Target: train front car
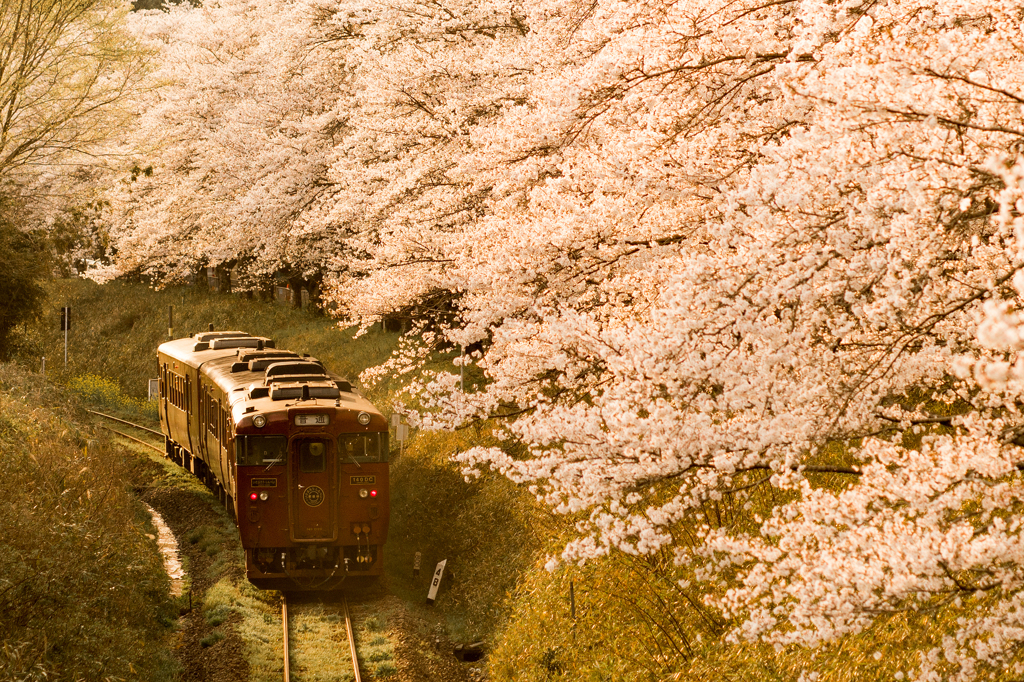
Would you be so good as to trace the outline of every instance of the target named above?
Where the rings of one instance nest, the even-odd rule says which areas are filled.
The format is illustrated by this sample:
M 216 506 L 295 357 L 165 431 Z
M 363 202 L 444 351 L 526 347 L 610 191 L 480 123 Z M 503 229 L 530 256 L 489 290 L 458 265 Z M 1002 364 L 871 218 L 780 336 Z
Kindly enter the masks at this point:
M 383 574 L 382 546 L 388 533 L 388 436 L 386 420 L 369 402 L 353 392 L 345 391 L 345 383 L 299 372 L 314 370 L 304 361 L 287 361 L 267 364 L 268 381 L 248 388 L 249 398 L 234 405 L 238 525 L 246 555 L 247 578 L 260 588 L 288 590 L 305 589 L 325 590 L 339 587 L 343 580 L 362 582 Z
M 204 480 L 234 512 L 245 554 L 247 579 L 260 588 L 287 590 L 329 590 L 375 579 L 383 573 L 383 549 L 389 523 L 388 426 L 382 414 L 343 379 L 327 371 L 317 359 L 273 347 L 273 340 L 249 336 L 243 332 L 213 332 L 163 344 L 158 352 L 161 366 L 161 421 L 168 438 L 168 455 Z

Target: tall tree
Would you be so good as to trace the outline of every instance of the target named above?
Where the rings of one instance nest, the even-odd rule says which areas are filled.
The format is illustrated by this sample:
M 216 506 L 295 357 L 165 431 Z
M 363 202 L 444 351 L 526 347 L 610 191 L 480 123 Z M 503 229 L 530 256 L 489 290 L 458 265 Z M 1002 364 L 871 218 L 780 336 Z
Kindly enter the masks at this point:
M 18 180 L 49 165 L 66 161 L 71 153 L 95 151 L 95 146 L 110 139 L 127 121 L 129 112 L 121 106 L 129 99 L 144 74 L 145 60 L 134 39 L 125 31 L 126 6 L 111 0 L 1 0 L 0 5 L 0 180 Z
M 185 86 L 163 114 L 181 124 L 177 139 L 141 192 L 125 203 L 119 233 L 127 265 L 261 251 L 275 260 L 298 243 L 337 271 L 330 297 L 344 313 L 366 322 L 445 292 L 456 322 L 418 335 L 394 361 L 364 375 L 406 371 L 433 351 L 424 339 L 468 347 L 469 382 L 454 367 L 413 385 L 419 425 L 446 429 L 488 419 L 514 448 L 481 447 L 459 455 L 468 468 L 493 466 L 580 522 L 566 558 L 670 551 L 701 580 L 737 587 L 716 603 L 736 617 L 735 636 L 814 644 L 862 630 L 886 612 L 956 608 L 961 595 L 985 596 L 985 606 L 965 613 L 950 640 L 921 655 L 923 678 L 970 677 L 1021 662 L 1024 626 L 1024 530 L 1016 518 L 1024 509 L 1018 470 L 1024 420 L 1024 276 L 1023 65 L 1019 3 L 988 0 L 780 0 L 578 0 L 249 3 L 223 0 L 194 13 L 180 8 L 153 21 L 204 26 L 196 48 L 177 27 L 167 49 Z M 770 486 L 787 494 L 766 519 L 722 520 L 707 508 Z M 289 118 L 252 104 L 252 92 L 288 101 Z M 815 487 L 822 471 L 849 477 L 844 490 Z M 306 77 L 327 65 L 298 55 L 336 57 L 332 79 Z M 915 430 L 939 423 L 950 428 L 915 447 Z M 158 202 L 172 210 L 141 215 Z
M 130 104 L 145 74 L 146 56 L 127 30 L 125 5 L 111 0 L 0 0 L 0 192 L 3 196 L 0 224 L 0 289 L 4 294 L 0 319 L 0 357 L 7 357 L 13 327 L 37 308 L 42 291 L 37 280 L 46 275 L 45 241 L 29 233 L 46 221 L 46 213 L 68 201 L 74 202 L 74 177 L 66 172 L 69 166 L 95 163 L 95 157 L 130 118 Z
M 7 200 L 0 204 L 0 360 L 8 360 L 13 350 L 12 346 L 17 326 L 30 320 L 40 311 L 46 292 L 41 283 L 49 275 L 49 265 L 44 234 L 40 231 L 25 232 L 17 218 L 21 215 Z

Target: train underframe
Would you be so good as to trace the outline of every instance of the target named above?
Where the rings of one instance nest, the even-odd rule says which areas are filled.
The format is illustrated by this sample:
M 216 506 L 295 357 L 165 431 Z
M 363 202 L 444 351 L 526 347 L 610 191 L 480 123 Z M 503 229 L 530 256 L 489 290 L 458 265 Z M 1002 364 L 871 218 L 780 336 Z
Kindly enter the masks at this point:
M 343 581 L 346 586 L 370 584 L 380 576 L 378 545 L 304 545 L 278 548 L 249 548 L 245 550 L 247 579 L 257 587 L 287 591 L 300 590 L 327 590 L 341 588 Z

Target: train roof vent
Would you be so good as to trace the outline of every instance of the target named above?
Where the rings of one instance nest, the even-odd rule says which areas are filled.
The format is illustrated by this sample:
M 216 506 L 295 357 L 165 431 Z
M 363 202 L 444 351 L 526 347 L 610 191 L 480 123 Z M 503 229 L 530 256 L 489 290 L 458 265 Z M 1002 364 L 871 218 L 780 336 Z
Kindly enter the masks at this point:
M 250 359 L 248 366 L 250 371 L 265 371 L 270 365 L 288 361 L 292 361 L 301 362 L 301 358 L 294 354 L 284 356 Z
M 310 398 L 340 399 L 340 391 L 333 382 L 296 382 L 275 384 L 270 387 L 270 398 L 275 400 L 301 399 L 304 388 L 308 388 Z
M 281 361 L 270 363 L 266 366 L 266 378 L 283 375 L 324 375 L 325 369 L 320 363 L 309 360 L 303 360 L 301 361 Z
M 259 371 L 264 371 L 267 365 L 283 360 L 292 359 L 298 360 L 300 358 L 296 354 L 289 351 L 263 351 L 259 350 L 253 351 L 243 348 L 238 350 L 237 355 L 239 359 L 232 363 L 231 368 L 231 372 Z
M 269 387 L 261 386 L 254 386 L 249 389 L 248 395 L 248 399 L 253 400 L 269 397 L 270 393 Z
M 274 349 L 268 350 L 256 350 L 240 349 L 237 353 L 237 361 L 247 363 L 255 359 L 268 358 L 299 358 L 299 355 L 291 351 Z M 264 338 L 265 343 L 272 340 Z
M 194 335 L 195 340 L 199 342 L 209 342 L 215 339 L 231 337 L 247 337 L 252 336 L 248 333 L 243 331 L 219 331 L 215 332 L 205 332 Z
M 268 386 L 276 384 L 295 382 L 299 383 L 322 382 L 330 382 L 331 378 L 327 374 L 311 375 L 297 375 L 290 374 L 286 375 L 279 375 L 265 378 L 264 384 Z
M 209 341 L 209 345 L 210 349 L 215 350 L 238 348 L 256 348 L 262 339 L 246 336 L 248 337 L 229 337 L 213 339 Z

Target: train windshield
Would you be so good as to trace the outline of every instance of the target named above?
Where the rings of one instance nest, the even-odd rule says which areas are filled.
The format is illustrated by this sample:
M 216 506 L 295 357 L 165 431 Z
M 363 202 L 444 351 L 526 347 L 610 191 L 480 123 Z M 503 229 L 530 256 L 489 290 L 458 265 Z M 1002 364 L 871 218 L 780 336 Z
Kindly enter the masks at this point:
M 338 439 L 339 456 L 341 461 L 370 462 L 381 462 L 386 461 L 388 452 L 388 433 L 342 434 Z
M 247 436 L 236 439 L 237 459 L 239 465 L 262 465 L 267 466 L 283 464 L 287 461 L 287 438 L 283 436 Z

